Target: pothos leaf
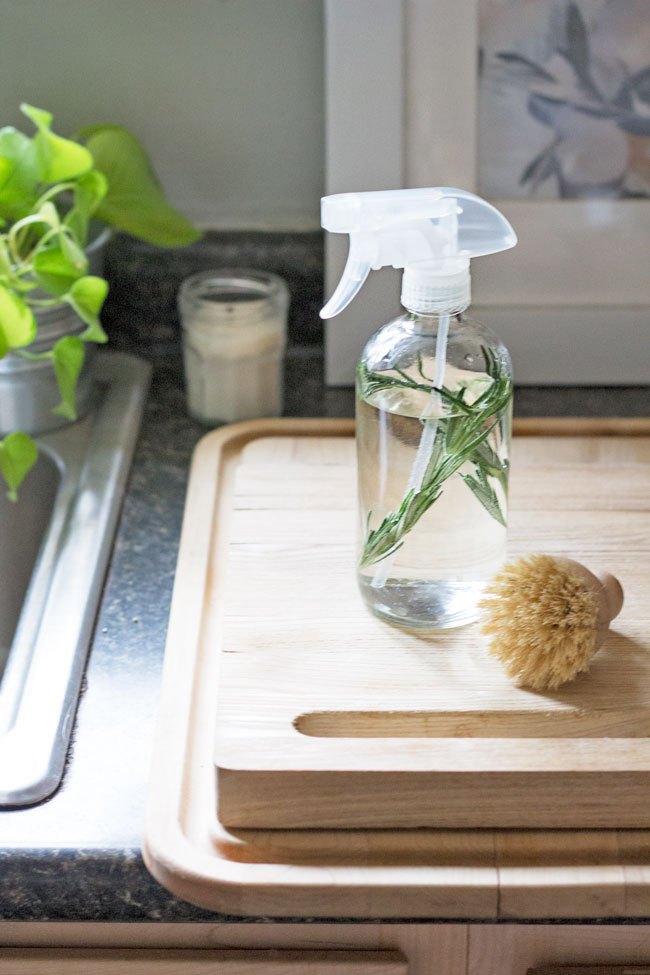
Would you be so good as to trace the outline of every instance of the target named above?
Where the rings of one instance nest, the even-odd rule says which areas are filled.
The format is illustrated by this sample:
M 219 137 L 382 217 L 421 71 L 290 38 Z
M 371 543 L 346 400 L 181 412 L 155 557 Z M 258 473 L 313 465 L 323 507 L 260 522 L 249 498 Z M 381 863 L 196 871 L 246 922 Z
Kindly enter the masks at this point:
M 0 276 L 4 276 L 6 278 L 12 275 L 13 268 L 12 267 L 12 261 L 10 256 L 5 238 L 0 235 Z
M 6 436 L 0 443 L 0 472 L 8 489 L 7 496 L 12 501 L 17 501 L 17 491 L 25 477 L 36 461 L 38 452 L 33 440 L 27 435 L 20 432 L 15 432 Z
M 94 276 L 85 276 L 76 281 L 64 297 L 65 301 L 71 306 L 88 327 L 82 336 L 82 340 L 103 343 L 107 342 L 107 337 L 102 327 L 98 317 L 108 291 L 108 284 L 104 279 Z
M 93 159 L 86 147 L 57 135 L 51 131 L 52 114 L 23 102 L 21 110 L 34 124 L 37 128 L 34 144 L 40 169 L 40 177 L 42 181 L 55 183 L 75 178 L 93 167 Z
M 36 279 L 41 288 L 55 296 L 61 296 L 67 293 L 77 280 L 83 276 L 87 268 L 87 260 L 81 250 L 62 233 L 57 243 L 45 248 L 34 256 L 33 265 Z
M 74 192 L 74 205 L 65 218 L 64 222 L 81 245 L 85 245 L 87 239 L 89 222 L 107 191 L 107 181 L 104 175 L 94 169 L 82 175 L 75 183 Z
M 32 342 L 36 333 L 36 323 L 33 313 L 23 300 L 15 295 L 4 286 L 0 285 L 0 352 L 4 345 L 5 350 L 24 347 Z
M 0 158 L 2 162 L 0 169 L 0 214 L 8 219 L 16 220 L 31 212 L 38 195 L 39 163 L 33 141 L 21 132 L 12 127 L 8 126 L 0 129 Z
M 61 401 L 52 412 L 72 420 L 76 420 L 76 390 L 78 377 L 83 364 L 85 353 L 84 343 L 77 336 L 66 336 L 56 342 L 50 353 L 52 359 L 58 387 L 61 397 Z
M 125 231 L 151 243 L 171 247 L 184 246 L 198 239 L 200 234 L 185 217 L 169 204 L 161 190 L 150 162 L 141 144 L 129 131 L 118 125 L 99 125 L 85 129 L 80 133 L 93 157 L 95 168 L 106 176 L 109 190 L 97 209 L 97 217 L 112 226 Z

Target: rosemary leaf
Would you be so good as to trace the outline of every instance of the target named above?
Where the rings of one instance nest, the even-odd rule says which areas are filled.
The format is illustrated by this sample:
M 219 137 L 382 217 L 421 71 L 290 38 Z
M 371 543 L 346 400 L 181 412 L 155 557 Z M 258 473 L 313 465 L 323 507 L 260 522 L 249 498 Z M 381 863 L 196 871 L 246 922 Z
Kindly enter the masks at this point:
M 360 562 L 362 567 L 376 564 L 395 552 L 403 545 L 405 537 L 442 494 L 444 483 L 466 463 L 472 463 L 474 474 L 460 473 L 462 480 L 496 521 L 505 527 L 505 518 L 495 491 L 488 479 L 495 478 L 505 491 L 507 486 L 508 462 L 502 460 L 488 442 L 510 400 L 512 391 L 511 380 L 493 350 L 482 347 L 487 374 L 491 382 L 471 404 L 465 401 L 466 388 L 453 392 L 446 387 L 436 388 L 424 372 L 421 353 L 417 358 L 417 369 L 425 384 L 413 379 L 404 369 L 393 367 L 391 374 L 371 371 L 364 362 L 360 364 L 358 374 L 361 395 L 365 399 L 394 388 L 421 391 L 430 396 L 435 390 L 450 410 L 445 416 L 423 421 L 436 424 L 436 435 L 420 489 L 409 490 L 396 510 L 387 513 L 375 529 L 370 529 L 371 511 L 368 516 L 366 538 Z
M 462 479 L 482 505 L 495 520 L 504 527 L 506 527 L 506 522 L 496 494 L 494 490 L 488 482 L 486 477 L 483 473 L 480 468 L 477 468 L 477 474 L 476 478 L 471 475 L 460 473 Z

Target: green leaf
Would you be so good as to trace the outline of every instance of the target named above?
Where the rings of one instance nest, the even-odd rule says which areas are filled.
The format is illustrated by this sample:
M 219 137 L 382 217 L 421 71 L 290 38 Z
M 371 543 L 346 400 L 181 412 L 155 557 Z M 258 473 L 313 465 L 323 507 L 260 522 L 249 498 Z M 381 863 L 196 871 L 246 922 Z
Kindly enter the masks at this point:
M 6 436 L 0 443 L 0 472 L 8 488 L 7 497 L 12 501 L 17 501 L 17 491 L 25 477 L 36 461 L 38 454 L 34 441 L 27 435 L 17 431 Z
M 66 294 L 85 273 L 87 269 L 87 260 L 83 252 L 74 242 L 69 240 L 65 235 L 61 235 L 57 243 L 51 245 L 36 254 L 33 261 L 35 277 L 40 287 L 48 293 L 58 297 Z
M 18 348 L 28 345 L 33 341 L 36 333 L 36 323 L 33 313 L 24 301 L 0 284 L 0 333 L 2 337 L 1 345 L 5 345 L 8 349 Z
M 14 169 L 14 166 L 9 158 L 0 156 L 0 188 L 6 183 Z
M 65 301 L 71 306 L 88 327 L 81 337 L 82 341 L 89 341 L 103 343 L 107 341 L 107 337 L 102 327 L 98 317 L 108 291 L 108 284 L 104 279 L 93 276 L 85 276 L 76 281 L 64 297 Z
M 482 470 L 484 476 L 492 476 L 499 480 L 505 492 L 507 493 L 508 474 L 509 464 L 507 460 L 502 461 L 496 452 L 491 448 L 486 441 L 477 447 L 469 459 L 473 463 Z
M 39 209 L 37 214 L 41 221 L 49 227 L 56 231 L 60 230 L 61 222 L 57 208 L 51 201 L 46 201 Z
M 500 507 L 499 501 L 495 492 L 480 468 L 476 468 L 476 478 L 468 474 L 460 474 L 463 481 L 470 489 L 477 499 L 490 515 L 500 524 L 505 528 L 506 526 L 506 521 Z
M 0 158 L 2 162 L 0 169 L 0 214 L 6 219 L 15 220 L 31 212 L 38 195 L 39 164 L 34 142 L 15 128 L 9 126 L 0 129 Z
M 73 421 L 77 418 L 76 409 L 76 390 L 78 377 L 84 361 L 85 351 L 84 344 L 80 338 L 75 336 L 66 336 L 56 342 L 50 353 L 61 398 L 61 402 L 52 411 Z
M 20 110 L 38 127 L 34 142 L 42 181 L 56 183 L 74 178 L 91 169 L 93 164 L 92 156 L 84 146 L 59 136 L 51 131 L 52 114 L 48 112 L 23 103 Z
M 93 157 L 95 167 L 107 177 L 108 192 L 96 211 L 96 216 L 108 224 L 151 243 L 171 247 L 184 246 L 198 239 L 200 234 L 189 221 L 167 202 L 146 154 L 140 143 L 129 131 L 118 125 L 105 125 L 86 128 L 80 133 Z
M 59 242 L 62 252 L 66 258 L 79 272 L 79 276 L 82 276 L 87 272 L 88 260 L 84 251 L 73 236 L 64 232 L 59 238 Z
M 105 176 L 97 170 L 93 169 L 79 177 L 76 182 L 74 190 L 74 205 L 66 216 L 64 223 L 82 246 L 87 242 L 89 220 L 106 194 L 108 186 Z
M 435 471 L 443 459 L 445 448 L 445 437 L 444 424 L 439 424 L 436 419 L 433 421 L 429 420 L 424 423 L 436 422 L 436 428 L 434 440 L 431 449 L 431 453 L 428 461 L 423 480 L 424 484 L 428 483 L 435 475 Z M 423 427 L 423 435 L 424 433 L 424 425 Z
M 12 263 L 5 236 L 0 236 L 0 276 L 7 277 L 11 276 L 13 272 Z

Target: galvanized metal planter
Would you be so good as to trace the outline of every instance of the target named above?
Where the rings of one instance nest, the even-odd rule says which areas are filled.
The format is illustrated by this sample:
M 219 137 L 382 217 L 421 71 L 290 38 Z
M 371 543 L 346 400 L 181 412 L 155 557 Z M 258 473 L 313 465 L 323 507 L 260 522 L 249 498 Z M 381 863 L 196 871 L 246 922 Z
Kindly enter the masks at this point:
M 73 421 L 52 412 L 60 398 L 52 363 L 47 360 L 27 360 L 14 353 L 10 353 L 0 361 L 0 436 L 18 430 L 30 434 L 41 434 L 68 425 Z M 62 303 L 55 306 L 35 310 L 38 327 L 36 341 L 28 347 L 28 352 L 41 353 L 52 348 L 56 341 L 66 335 L 81 334 L 86 326 L 69 305 Z M 93 387 L 90 366 L 95 350 L 94 344 L 87 344 L 84 364 L 77 386 L 77 411 L 79 420 L 87 414 L 93 404 Z M 87 248 L 90 274 L 101 274 L 104 248 L 111 234 L 110 229 L 103 229 Z

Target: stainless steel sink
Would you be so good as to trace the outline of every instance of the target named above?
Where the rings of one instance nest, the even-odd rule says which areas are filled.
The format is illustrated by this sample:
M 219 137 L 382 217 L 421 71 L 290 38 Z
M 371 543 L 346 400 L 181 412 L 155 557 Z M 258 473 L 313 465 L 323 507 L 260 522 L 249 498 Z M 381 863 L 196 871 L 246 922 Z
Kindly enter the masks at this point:
M 0 805 L 25 805 L 44 799 L 56 789 L 61 779 L 87 653 L 122 497 L 140 424 L 150 376 L 149 364 L 120 353 L 103 352 L 94 358 L 96 394 L 95 407 L 84 420 L 39 438 L 40 458 L 22 485 L 18 504 L 0 498 Z

